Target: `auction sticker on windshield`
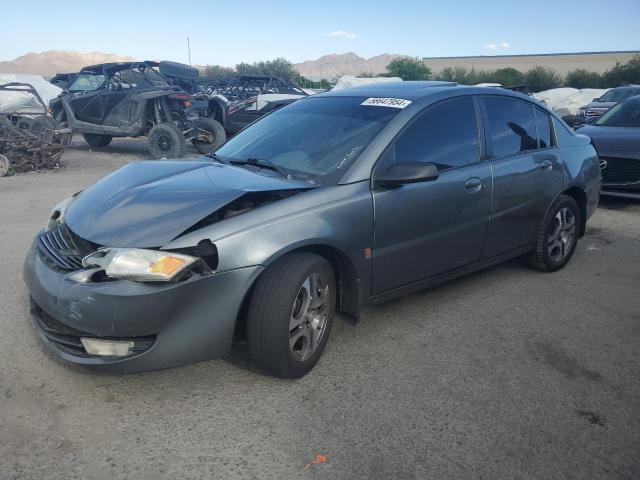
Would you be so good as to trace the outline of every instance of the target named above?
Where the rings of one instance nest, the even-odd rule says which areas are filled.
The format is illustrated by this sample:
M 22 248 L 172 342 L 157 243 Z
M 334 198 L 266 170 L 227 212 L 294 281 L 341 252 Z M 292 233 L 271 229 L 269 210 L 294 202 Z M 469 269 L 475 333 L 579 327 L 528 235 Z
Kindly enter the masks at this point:
M 363 102 L 361 105 L 390 107 L 403 109 L 412 103 L 412 101 L 404 99 L 396 98 L 380 98 L 372 97 L 374 98 L 369 98 Z

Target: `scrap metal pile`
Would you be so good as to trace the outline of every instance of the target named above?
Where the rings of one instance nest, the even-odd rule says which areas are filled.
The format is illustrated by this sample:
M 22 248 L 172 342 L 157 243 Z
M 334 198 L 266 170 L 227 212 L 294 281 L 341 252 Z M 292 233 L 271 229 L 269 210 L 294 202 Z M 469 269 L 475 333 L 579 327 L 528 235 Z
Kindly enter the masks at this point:
M 31 84 L 12 82 L 0 86 L 0 94 L 24 96 L 37 101 L 38 108 L 21 109 L 10 112 L 0 111 L 0 177 L 13 172 L 22 172 L 58 168 L 65 147 L 69 144 L 72 132 L 68 129 L 58 129 L 55 120 L 47 114 L 47 108 L 35 88 Z

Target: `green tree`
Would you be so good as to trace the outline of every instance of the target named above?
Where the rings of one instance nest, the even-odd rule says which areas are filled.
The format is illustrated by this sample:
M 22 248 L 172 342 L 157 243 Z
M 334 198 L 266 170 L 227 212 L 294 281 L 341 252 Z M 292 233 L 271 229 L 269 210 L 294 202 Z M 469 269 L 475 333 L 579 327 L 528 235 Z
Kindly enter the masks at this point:
M 499 83 L 504 86 L 511 86 L 520 84 L 524 83 L 524 77 L 523 73 L 516 69 L 511 67 L 507 67 L 496 70 L 493 73 L 492 71 L 490 77 L 492 78 L 491 83 Z
M 556 72 L 543 66 L 536 66 L 526 72 L 525 79 L 532 92 L 538 92 L 558 87 L 562 84 L 562 77 Z
M 273 60 L 254 62 L 253 64 L 243 63 L 245 62 L 236 65 L 236 69 L 239 74 L 252 75 L 272 75 L 289 79 L 289 80 L 298 82 L 300 79 L 300 75 L 294 67 L 292 63 L 284 58 L 280 57 Z
M 236 74 L 235 69 L 218 65 L 207 65 L 205 69 L 205 76 L 209 77 L 216 76 L 231 76 Z
M 571 71 L 566 75 L 564 83 L 565 86 L 579 89 L 588 88 L 600 88 L 603 84 L 603 76 L 596 72 L 591 72 L 584 69 L 576 69 Z
M 398 57 L 391 61 L 386 67 L 388 76 L 400 77 L 401 79 L 406 81 L 411 80 L 428 80 L 431 76 L 431 69 L 418 57 Z
M 633 59 L 623 64 L 618 63 L 611 69 L 604 73 L 604 87 L 614 87 L 629 84 L 640 84 L 640 55 L 636 55 Z

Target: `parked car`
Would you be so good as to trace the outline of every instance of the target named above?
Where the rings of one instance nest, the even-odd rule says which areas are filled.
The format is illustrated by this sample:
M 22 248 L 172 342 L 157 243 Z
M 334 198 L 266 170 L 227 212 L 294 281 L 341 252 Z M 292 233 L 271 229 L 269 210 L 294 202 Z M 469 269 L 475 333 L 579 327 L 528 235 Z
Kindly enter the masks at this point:
M 607 195 L 631 198 L 640 198 L 640 96 L 635 96 L 620 103 L 607 112 L 593 124 L 585 126 L 579 129 L 579 133 L 587 135 L 591 138 L 599 156 L 602 170 L 603 186 L 602 193 Z
M 192 143 L 200 153 L 208 153 L 225 141 L 226 135 L 221 124 L 210 118 L 204 118 L 189 110 L 192 105 L 189 94 L 177 86 L 169 84 L 166 79 L 147 62 L 121 62 L 89 66 L 82 69 L 62 94 L 50 102 L 50 108 L 60 124 L 68 126 L 75 133 L 81 133 L 88 144 L 94 147 L 106 147 L 114 137 L 129 137 L 144 136 L 148 137 L 150 151 L 154 158 L 177 158 L 183 156 L 188 142 Z M 175 75 L 175 63 L 168 66 Z M 164 65 L 161 61 L 159 67 L 161 73 Z
M 640 85 L 630 85 L 626 86 L 618 87 L 609 90 L 599 98 L 594 98 L 592 102 L 579 108 L 577 115 L 575 116 L 574 125 L 576 128 L 583 125 L 592 123 L 612 107 L 618 103 L 636 95 L 640 95 Z
M 282 377 L 301 377 L 316 364 L 327 342 L 336 310 L 358 319 L 361 307 L 403 295 L 523 255 L 532 267 L 547 273 L 561 269 L 570 259 L 598 202 L 601 178 L 597 155 L 588 137 L 576 134 L 551 111 L 524 95 L 505 90 L 458 86 L 447 82 L 403 82 L 365 86 L 312 96 L 295 102 L 259 119 L 205 159 L 196 161 L 139 162 L 128 164 L 55 207 L 44 230 L 39 232 L 25 262 L 24 277 L 29 288 L 36 331 L 51 350 L 69 362 L 118 371 L 136 371 L 164 368 L 228 355 L 234 334 L 245 331 L 251 354 L 259 366 Z

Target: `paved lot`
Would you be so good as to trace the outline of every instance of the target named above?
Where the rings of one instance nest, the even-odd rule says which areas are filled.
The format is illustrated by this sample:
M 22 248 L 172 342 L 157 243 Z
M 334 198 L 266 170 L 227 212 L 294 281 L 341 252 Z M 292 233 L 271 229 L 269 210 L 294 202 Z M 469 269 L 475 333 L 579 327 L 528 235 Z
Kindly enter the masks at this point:
M 569 266 L 556 274 L 538 274 L 515 261 L 366 311 L 359 326 L 338 322 L 324 357 L 313 372 L 298 382 L 275 379 L 254 370 L 241 344 L 231 358 L 165 371 L 129 376 L 98 375 L 57 363 L 43 352 L 31 327 L 27 309 L 27 293 L 21 279 L 21 264 L 34 232 L 42 226 L 52 205 L 131 159 L 146 157 L 144 142 L 117 141 L 105 153 L 89 152 L 86 146 L 66 153 L 66 167 L 51 173 L 25 174 L 0 180 L 0 479 L 63 479 L 320 478 L 443 479 L 640 478 L 640 202 L 606 201 L 595 215 Z M 304 467 L 318 454 L 327 455 L 327 462 Z

